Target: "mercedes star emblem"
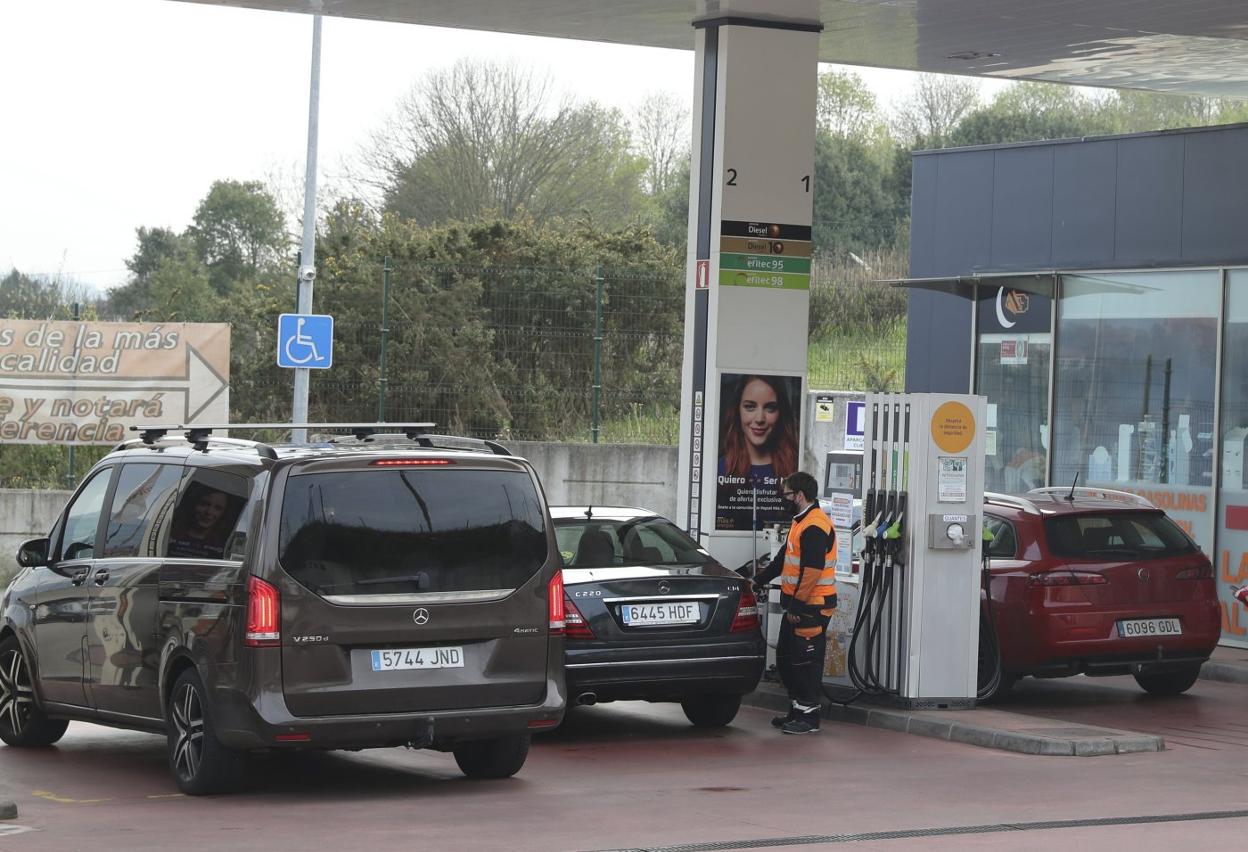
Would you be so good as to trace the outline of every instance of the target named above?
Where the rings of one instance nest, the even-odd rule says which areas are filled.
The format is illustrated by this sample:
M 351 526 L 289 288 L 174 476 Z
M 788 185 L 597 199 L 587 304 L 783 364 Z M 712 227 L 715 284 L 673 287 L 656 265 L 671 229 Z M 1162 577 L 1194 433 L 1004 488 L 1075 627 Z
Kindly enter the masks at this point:
M 671 590 L 668 581 L 661 581 L 658 585 L 658 589 L 659 593 L 664 594 L 668 594 Z
M 430 617 L 428 610 L 424 608 L 417 608 L 413 614 L 413 620 L 416 625 L 422 626 L 428 622 Z

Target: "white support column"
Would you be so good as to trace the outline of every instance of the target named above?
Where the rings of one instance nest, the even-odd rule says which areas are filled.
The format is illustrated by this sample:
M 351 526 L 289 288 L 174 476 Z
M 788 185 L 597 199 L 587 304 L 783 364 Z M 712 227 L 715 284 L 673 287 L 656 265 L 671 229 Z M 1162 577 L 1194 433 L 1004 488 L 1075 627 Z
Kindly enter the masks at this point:
M 695 22 L 697 59 L 690 197 L 690 218 L 677 521 L 725 564 L 733 568 L 751 557 L 756 494 L 759 523 L 787 520 L 779 505 L 779 478 L 797 469 L 806 377 L 818 48 L 817 4 L 790 1 L 778 3 L 720 3 L 722 17 Z M 810 17 L 781 20 L 753 17 L 744 9 L 726 10 L 726 6 L 756 6 L 761 11 L 809 12 Z M 743 408 L 763 412 L 742 425 Z M 744 386 L 746 406 L 738 399 Z

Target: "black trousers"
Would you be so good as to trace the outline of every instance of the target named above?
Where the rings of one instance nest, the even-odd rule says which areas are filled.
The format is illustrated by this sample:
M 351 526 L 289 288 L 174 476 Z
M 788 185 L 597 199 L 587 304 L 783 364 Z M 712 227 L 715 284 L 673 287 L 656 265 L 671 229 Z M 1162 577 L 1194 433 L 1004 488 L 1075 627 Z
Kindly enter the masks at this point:
M 776 651 L 777 670 L 793 704 L 802 706 L 804 715 L 817 717 L 822 697 L 822 679 L 826 650 L 826 630 L 829 619 L 823 618 L 820 633 L 809 639 L 795 635 L 795 627 L 786 618 L 781 625 Z

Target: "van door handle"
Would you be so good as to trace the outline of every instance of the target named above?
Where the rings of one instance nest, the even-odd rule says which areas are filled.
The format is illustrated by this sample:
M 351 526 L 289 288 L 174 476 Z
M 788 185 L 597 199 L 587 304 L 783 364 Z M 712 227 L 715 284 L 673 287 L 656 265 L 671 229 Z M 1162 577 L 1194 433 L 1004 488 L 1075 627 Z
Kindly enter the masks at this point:
M 104 569 L 97 571 L 94 577 L 94 581 L 96 585 L 102 585 L 106 583 L 110 577 L 108 570 Z
M 71 575 L 71 583 L 75 586 L 80 586 L 85 580 L 89 572 L 86 569 L 76 572 Z

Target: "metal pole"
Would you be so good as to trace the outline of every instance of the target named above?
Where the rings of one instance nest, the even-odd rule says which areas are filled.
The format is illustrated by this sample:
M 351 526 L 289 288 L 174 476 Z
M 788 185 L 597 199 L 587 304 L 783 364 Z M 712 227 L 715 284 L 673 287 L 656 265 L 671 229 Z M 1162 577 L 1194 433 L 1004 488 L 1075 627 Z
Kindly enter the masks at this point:
M 313 18 L 313 32 L 308 124 L 302 250 L 298 279 L 298 314 L 312 313 L 315 268 L 316 186 L 317 152 L 319 121 L 320 56 L 321 52 L 321 16 L 317 13 Z M 292 421 L 296 423 L 307 423 L 308 416 L 309 369 L 295 368 Z M 307 436 L 306 428 L 292 431 L 292 442 L 305 443 Z
M 604 278 L 602 266 L 598 265 L 595 276 L 596 288 L 593 372 L 592 425 L 591 430 L 592 440 L 595 444 L 599 442 L 600 428 L 601 359 L 603 332 L 602 325 L 603 317 Z
M 385 422 L 386 418 L 387 370 L 387 346 L 389 330 L 388 323 L 388 304 L 390 296 L 390 258 L 386 255 L 383 260 L 383 298 L 380 335 L 379 384 L 378 411 L 378 422 Z
M 75 471 L 76 453 L 76 445 L 70 444 L 68 451 L 68 467 L 66 480 L 70 491 L 74 488 L 76 477 Z M 80 321 L 81 317 L 81 307 L 80 303 L 76 302 L 72 304 L 72 313 L 74 321 Z

